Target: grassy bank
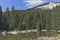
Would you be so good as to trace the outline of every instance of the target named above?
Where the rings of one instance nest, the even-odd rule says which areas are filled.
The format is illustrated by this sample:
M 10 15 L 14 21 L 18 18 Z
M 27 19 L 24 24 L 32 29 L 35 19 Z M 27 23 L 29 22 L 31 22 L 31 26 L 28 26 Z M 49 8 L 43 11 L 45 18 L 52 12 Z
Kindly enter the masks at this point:
M 4 36 L 0 35 L 0 40 L 31 40 L 29 39 L 35 40 L 36 39 L 37 40 L 37 33 L 36 32 L 33 32 L 29 33 L 22 33 L 24 34 L 21 33 L 17 35 L 8 35 Z M 39 33 L 41 37 L 48 37 L 46 36 L 50 37 L 53 37 L 59 33 L 51 32 L 42 32 L 40 33 Z

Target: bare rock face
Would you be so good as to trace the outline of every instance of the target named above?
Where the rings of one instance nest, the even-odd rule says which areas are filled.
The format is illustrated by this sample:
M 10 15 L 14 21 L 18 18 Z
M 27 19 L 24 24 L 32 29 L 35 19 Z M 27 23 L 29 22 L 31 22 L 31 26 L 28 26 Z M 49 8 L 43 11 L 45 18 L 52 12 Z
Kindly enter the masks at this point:
M 45 10 L 56 8 L 58 6 L 60 6 L 60 3 L 56 3 L 50 2 L 50 3 L 40 6 L 39 6 L 34 9 L 40 9 L 38 8 L 42 9 L 46 9 Z

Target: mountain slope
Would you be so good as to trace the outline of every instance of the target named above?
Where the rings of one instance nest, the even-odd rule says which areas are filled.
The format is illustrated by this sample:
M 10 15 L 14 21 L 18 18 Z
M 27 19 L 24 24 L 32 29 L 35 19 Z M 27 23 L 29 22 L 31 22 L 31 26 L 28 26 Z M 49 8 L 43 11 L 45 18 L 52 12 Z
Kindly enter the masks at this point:
M 51 2 L 43 5 L 40 5 L 34 8 L 37 9 L 46 9 L 44 10 L 50 9 L 57 8 L 55 7 L 60 6 L 60 3 L 55 3 Z

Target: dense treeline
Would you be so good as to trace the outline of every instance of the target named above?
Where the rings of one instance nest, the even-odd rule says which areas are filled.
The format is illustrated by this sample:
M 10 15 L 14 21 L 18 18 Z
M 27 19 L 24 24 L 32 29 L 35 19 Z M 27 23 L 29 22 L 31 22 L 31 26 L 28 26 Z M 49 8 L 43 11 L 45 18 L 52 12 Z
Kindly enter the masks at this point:
M 10 12 L 8 7 L 7 7 L 5 12 L 2 12 L 2 7 L 0 5 L 0 30 L 23 30 L 30 29 L 34 29 L 38 28 L 40 30 L 45 29 L 49 30 L 54 29 L 52 30 L 60 29 L 60 7 L 53 8 L 52 10 L 48 10 L 34 9 L 35 8 L 24 10 L 15 10 L 14 5 L 11 10 Z

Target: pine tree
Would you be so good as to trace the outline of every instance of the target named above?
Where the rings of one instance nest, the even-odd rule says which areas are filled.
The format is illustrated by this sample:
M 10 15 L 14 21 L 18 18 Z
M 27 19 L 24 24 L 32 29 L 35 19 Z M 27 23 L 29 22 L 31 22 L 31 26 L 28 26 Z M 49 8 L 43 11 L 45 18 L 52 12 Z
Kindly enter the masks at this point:
M 14 23 L 15 19 L 13 18 L 15 18 L 14 11 L 15 9 L 13 5 L 10 13 L 10 17 L 9 15 L 10 19 L 9 24 L 9 28 L 10 30 L 14 30 L 15 26 L 14 28 Z
M 5 13 L 4 14 L 4 24 L 6 28 L 6 30 L 9 30 L 9 23 L 10 19 L 9 18 L 9 12 L 10 14 L 9 9 L 7 6 Z
M 3 27 L 3 22 L 2 17 L 3 19 L 2 14 L 2 7 L 0 5 L 0 29 L 4 28 Z

